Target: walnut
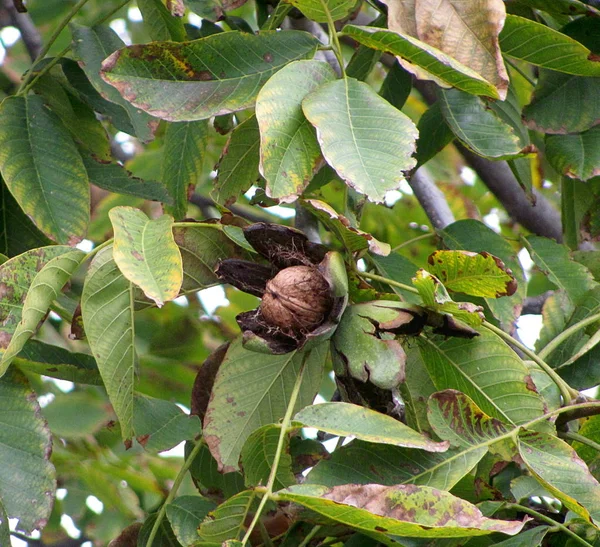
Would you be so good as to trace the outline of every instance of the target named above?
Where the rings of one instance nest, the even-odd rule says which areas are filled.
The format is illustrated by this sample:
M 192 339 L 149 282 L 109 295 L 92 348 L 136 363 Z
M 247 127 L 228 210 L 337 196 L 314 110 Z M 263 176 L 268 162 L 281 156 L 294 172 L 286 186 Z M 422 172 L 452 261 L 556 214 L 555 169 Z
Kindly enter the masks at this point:
M 298 330 L 309 331 L 322 323 L 331 309 L 332 303 L 331 290 L 328 283 L 315 267 L 309 266 L 292 266 L 282 270 L 267 283 L 260 309 L 265 320 L 270 324 L 278 327 L 286 331 L 293 331 Z

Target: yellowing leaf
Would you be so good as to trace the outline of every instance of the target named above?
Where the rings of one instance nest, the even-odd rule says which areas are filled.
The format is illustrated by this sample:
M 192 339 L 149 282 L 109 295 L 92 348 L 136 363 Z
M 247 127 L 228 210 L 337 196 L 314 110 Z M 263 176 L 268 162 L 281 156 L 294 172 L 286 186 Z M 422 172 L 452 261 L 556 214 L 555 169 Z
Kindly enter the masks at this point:
M 159 307 L 166 301 L 176 298 L 183 282 L 183 270 L 181 254 L 174 240 L 172 231 L 173 219 L 168 214 L 151 221 L 142 211 L 129 207 L 114 207 L 109 214 L 114 230 L 114 238 L 113 253 L 114 259 L 124 276 L 142 289 L 147 296 L 156 302 Z
M 335 72 L 327 63 L 311 60 L 291 63 L 271 77 L 261 90 L 257 98 L 256 113 L 261 135 L 261 155 L 260 170 L 266 181 L 266 192 L 267 196 L 286 202 L 294 201 L 307 185 L 322 162 L 321 151 L 313 128 L 302 112 L 302 101 L 306 95 L 325 83 L 336 79 Z
M 435 47 L 473 70 L 496 88 L 499 98 L 503 100 L 506 96 L 508 85 L 508 76 L 501 55 L 498 36 L 503 26 L 506 15 L 503 0 L 475 0 L 468 2 L 457 0 L 387 0 L 388 10 L 388 28 L 401 35 L 413 37 Z M 420 78 L 433 79 L 426 66 L 420 68 L 399 58 L 402 65 Z
M 517 284 L 511 270 L 498 258 L 486 252 L 475 253 L 468 251 L 448 251 L 438 250 L 431 254 L 428 260 L 430 266 L 429 271 L 439 279 L 448 290 L 465 293 L 474 296 L 497 298 L 503 296 L 511 296 L 517 290 Z

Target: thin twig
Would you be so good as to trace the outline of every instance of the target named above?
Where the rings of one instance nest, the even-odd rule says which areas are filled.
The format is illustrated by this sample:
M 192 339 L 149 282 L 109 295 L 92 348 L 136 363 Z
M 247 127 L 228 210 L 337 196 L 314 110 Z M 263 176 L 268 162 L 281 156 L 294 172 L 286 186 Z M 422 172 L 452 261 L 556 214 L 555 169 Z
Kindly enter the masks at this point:
M 26 49 L 32 61 L 37 58 L 42 48 L 42 39 L 40 34 L 28 13 L 20 13 L 16 8 L 13 0 L 4 0 L 4 8 L 8 14 L 11 24 L 18 29 Z
M 539 353 L 540 358 L 544 359 L 548 356 L 566 340 L 575 333 L 591 324 L 592 324 L 600 320 L 600 314 L 595 314 L 582 320 L 561 332 L 546 345 Z
M 561 438 L 578 442 L 587 446 L 600 453 L 600 444 L 580 434 L 574 432 L 568 431 L 558 431 L 558 436 Z
M 261 516 L 262 511 L 272 495 L 274 486 L 281 457 L 283 453 L 284 444 L 292 418 L 292 414 L 298 398 L 305 368 L 307 360 L 310 355 L 310 351 L 307 351 L 304 355 L 302 363 L 295 382 L 281 426 L 281 429 L 272 465 L 267 484 L 262 492 L 263 494 L 259 505 L 252 521 L 246 532 L 242 541 L 243 546 L 246 545 Z
M 593 546 L 561 523 L 530 508 L 519 504 L 510 503 L 505 506 L 508 510 L 512 509 L 529 514 L 538 520 L 560 529 L 560 531 L 568 535 L 577 542 L 586 547 L 593 547 Z
M 165 515 L 167 506 L 172 502 L 189 468 L 203 445 L 203 439 L 201 438 L 196 441 L 197 442 L 187 458 L 184 462 L 176 477 L 172 487 L 165 501 L 161 507 L 146 543 L 146 547 L 152 547 L 153 542 L 158 532 L 161 523 Z

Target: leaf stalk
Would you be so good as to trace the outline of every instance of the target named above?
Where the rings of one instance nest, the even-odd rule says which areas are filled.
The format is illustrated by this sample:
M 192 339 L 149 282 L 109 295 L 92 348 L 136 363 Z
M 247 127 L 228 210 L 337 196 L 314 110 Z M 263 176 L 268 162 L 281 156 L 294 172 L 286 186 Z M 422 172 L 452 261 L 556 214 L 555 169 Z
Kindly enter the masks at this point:
M 203 445 L 203 438 L 200 436 L 188 457 L 184 462 L 176 477 L 172 487 L 165 501 L 159 511 L 147 541 L 146 547 L 152 547 L 155 538 L 158 532 L 161 523 L 166 513 L 166 507 L 173 501 L 182 482 L 189 468 Z
M 307 351 L 302 362 L 299 372 L 294 385 L 284 417 L 281 424 L 281 428 L 271 470 L 268 479 L 266 487 L 263 489 L 256 488 L 255 492 L 262 492 L 263 496 L 257 509 L 253 519 L 242 540 L 242 546 L 246 545 L 254 529 L 258 523 L 262 512 L 268 500 L 272 498 L 273 490 L 281 457 L 283 453 L 284 441 L 291 423 L 292 414 L 299 395 L 306 364 L 308 358 L 311 352 Z M 151 545 L 146 546 L 151 547 Z

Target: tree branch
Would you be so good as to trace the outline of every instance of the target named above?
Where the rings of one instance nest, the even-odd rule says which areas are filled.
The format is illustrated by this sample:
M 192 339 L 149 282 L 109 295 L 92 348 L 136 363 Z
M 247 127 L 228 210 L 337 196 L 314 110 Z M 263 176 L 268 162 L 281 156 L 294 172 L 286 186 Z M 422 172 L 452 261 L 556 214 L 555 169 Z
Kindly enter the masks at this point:
M 559 212 L 534 188 L 535 206 L 528 198 L 505 161 L 492 161 L 484 158 L 472 152 L 456 140 L 454 144 L 468 164 L 473 168 L 484 183 L 504 207 L 512 219 L 534 234 L 554 239 L 562 243 L 562 225 Z M 436 101 L 435 86 L 432 82 L 415 80 L 414 85 L 428 104 L 432 104 Z
M 456 141 L 455 146 L 477 173 L 484 183 L 501 203 L 512 218 L 534 234 L 554 239 L 558 242 L 562 242 L 562 225 L 559 212 L 534 188 L 533 193 L 536 204 L 532 204 L 514 176 L 508 165 L 505 161 L 490 161 L 475 154 Z
M 28 13 L 21 13 L 17 10 L 13 0 L 3 0 L 3 7 L 8 16 L 10 23 L 20 31 L 21 37 L 29 55 L 32 61 L 36 59 L 42 48 L 42 38 Z
M 413 175 L 409 181 L 409 183 L 415 195 L 428 217 L 433 227 L 437 229 L 442 229 L 455 221 L 454 216 L 450 209 L 446 199 L 442 192 L 435 184 L 424 169 L 420 167 Z

